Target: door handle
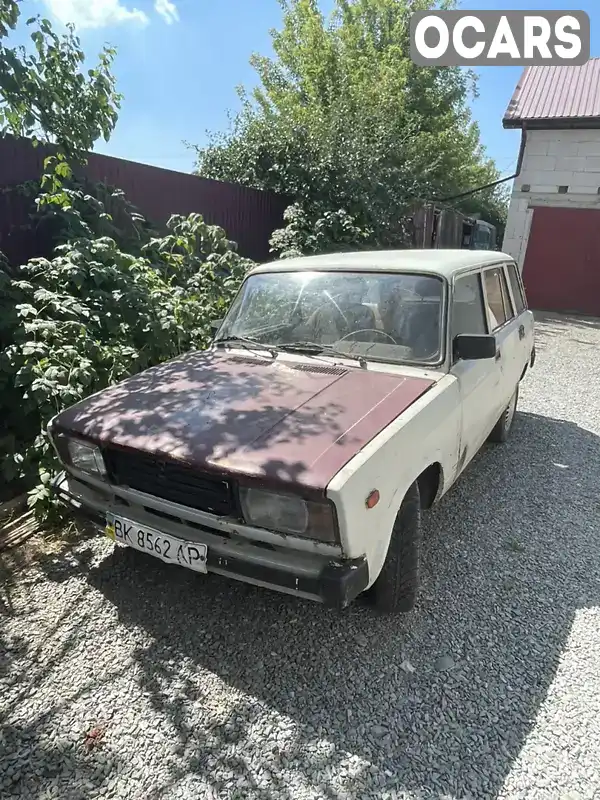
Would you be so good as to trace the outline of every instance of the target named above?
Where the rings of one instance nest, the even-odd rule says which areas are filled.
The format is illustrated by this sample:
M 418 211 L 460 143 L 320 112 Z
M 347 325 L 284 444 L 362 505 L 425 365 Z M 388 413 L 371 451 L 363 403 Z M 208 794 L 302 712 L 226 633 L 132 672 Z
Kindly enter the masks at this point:
M 519 330 L 519 338 L 522 340 L 525 336 L 525 328 L 523 324 L 522 323 L 519 327 L 518 332 Z
M 498 361 L 501 359 L 501 351 L 499 347 L 496 351 L 495 356 L 495 360 Z

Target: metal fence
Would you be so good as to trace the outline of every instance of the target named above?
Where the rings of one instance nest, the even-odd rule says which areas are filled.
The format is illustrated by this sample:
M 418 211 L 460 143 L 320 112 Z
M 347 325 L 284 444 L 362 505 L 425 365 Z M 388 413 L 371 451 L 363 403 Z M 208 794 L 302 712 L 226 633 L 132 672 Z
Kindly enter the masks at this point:
M 88 179 L 122 189 L 128 200 L 154 225 L 160 229 L 172 214 L 201 213 L 208 223 L 222 226 L 229 239 L 237 242 L 240 254 L 258 261 L 269 259 L 269 239 L 274 229 L 281 227 L 284 208 L 292 201 L 286 197 L 229 183 L 206 179 L 193 175 L 155 167 L 112 157 L 90 153 L 84 172 Z M 27 229 L 32 202 L 15 191 L 3 192 L 0 196 L 0 249 L 14 266 L 35 256 L 48 255 L 49 242 L 45 232 Z M 8 137 L 0 138 L 0 188 L 5 190 L 28 181 L 38 181 L 42 173 L 43 161 L 50 151 L 42 147 L 33 147 L 30 140 Z

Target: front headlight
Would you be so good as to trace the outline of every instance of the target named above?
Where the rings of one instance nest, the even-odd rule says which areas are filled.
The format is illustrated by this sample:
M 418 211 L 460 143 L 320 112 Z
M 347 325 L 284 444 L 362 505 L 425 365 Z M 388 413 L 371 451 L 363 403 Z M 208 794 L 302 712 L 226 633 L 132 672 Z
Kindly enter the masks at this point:
M 242 487 L 239 492 L 244 519 L 248 524 L 274 531 L 311 538 L 326 542 L 337 542 L 334 509 L 330 503 L 309 501 L 294 495 L 281 494 L 259 489 Z
M 99 475 L 104 478 L 106 475 L 106 469 L 101 451 L 98 447 L 75 439 L 68 439 L 67 446 L 69 461 L 72 466 L 84 472 L 92 474 Z

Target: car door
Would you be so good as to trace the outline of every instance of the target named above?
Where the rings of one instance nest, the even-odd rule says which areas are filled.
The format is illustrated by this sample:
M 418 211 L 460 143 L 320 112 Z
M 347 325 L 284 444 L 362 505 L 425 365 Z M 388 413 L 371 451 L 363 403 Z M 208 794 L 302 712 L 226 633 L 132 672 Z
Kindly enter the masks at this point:
M 499 417 L 497 399 L 500 391 L 501 373 L 498 363 L 495 359 L 468 360 L 457 359 L 453 354 L 450 372 L 458 381 L 460 391 L 462 412 L 461 435 L 457 472 L 461 471 L 481 447 Z M 452 294 L 450 308 L 450 341 L 454 342 L 454 337 L 460 334 L 488 334 L 488 321 L 480 270 L 468 273 L 462 273 L 454 277 L 452 284 Z
M 499 382 L 497 395 L 492 401 L 497 420 L 508 405 L 521 377 L 522 367 L 519 356 L 520 352 L 519 323 L 512 304 L 504 263 L 483 269 L 482 275 L 484 295 L 488 322 L 488 330 L 496 337 L 496 362 L 499 369 Z
M 523 375 L 526 366 L 530 363 L 532 350 L 534 342 L 534 318 L 532 312 L 528 310 L 525 294 L 518 268 L 515 261 L 507 262 L 505 269 L 508 279 L 508 284 L 517 318 L 517 328 L 519 339 L 518 350 L 517 354 L 521 376 Z

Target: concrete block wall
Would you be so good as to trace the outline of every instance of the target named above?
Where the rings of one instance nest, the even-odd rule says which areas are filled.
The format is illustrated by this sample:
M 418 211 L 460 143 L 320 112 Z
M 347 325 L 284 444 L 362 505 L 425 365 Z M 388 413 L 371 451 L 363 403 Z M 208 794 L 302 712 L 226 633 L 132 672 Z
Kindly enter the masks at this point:
M 515 180 L 502 249 L 516 259 L 522 270 L 534 205 L 547 205 L 563 207 L 600 208 L 600 129 L 578 130 L 566 129 L 562 130 L 538 130 L 528 131 L 521 173 Z M 566 193 L 559 193 L 559 187 L 567 187 Z

